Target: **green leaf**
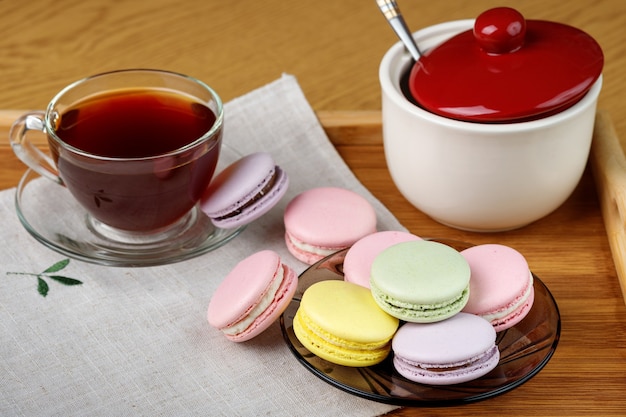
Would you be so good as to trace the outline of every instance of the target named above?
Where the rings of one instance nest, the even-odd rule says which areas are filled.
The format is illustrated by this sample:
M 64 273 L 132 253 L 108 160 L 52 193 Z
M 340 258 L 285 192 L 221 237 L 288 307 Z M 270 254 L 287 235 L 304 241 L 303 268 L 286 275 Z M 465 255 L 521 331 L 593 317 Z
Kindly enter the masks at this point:
M 82 281 L 75 279 L 63 276 L 55 275 L 48 275 L 46 276 L 57 281 L 65 285 L 71 286 L 72 285 L 81 285 Z
M 48 285 L 45 280 L 44 280 L 39 277 L 38 278 L 38 292 L 44 297 L 46 297 L 47 293 L 48 293 L 49 289 Z
M 44 271 L 43 270 L 43 274 L 49 273 L 56 272 L 60 271 L 68 265 L 70 261 L 69 259 L 64 259 L 54 264 L 48 268 Z

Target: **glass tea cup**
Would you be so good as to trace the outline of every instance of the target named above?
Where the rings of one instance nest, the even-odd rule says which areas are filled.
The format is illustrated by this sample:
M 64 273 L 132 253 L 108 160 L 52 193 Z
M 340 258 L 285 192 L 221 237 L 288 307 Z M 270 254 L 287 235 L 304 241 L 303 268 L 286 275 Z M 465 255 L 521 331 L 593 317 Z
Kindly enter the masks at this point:
M 53 98 L 45 112 L 30 112 L 15 120 L 10 133 L 11 145 L 17 157 L 35 172 L 65 187 L 86 212 L 87 228 L 105 240 L 146 243 L 164 241 L 180 233 L 181 225 L 189 223 L 194 207 L 211 180 L 217 165 L 222 142 L 223 110 L 221 99 L 212 88 L 194 78 L 171 72 L 156 70 L 133 69 L 109 72 L 82 79 L 66 87 Z M 47 136 L 51 157 L 35 146 L 30 135 L 43 132 Z

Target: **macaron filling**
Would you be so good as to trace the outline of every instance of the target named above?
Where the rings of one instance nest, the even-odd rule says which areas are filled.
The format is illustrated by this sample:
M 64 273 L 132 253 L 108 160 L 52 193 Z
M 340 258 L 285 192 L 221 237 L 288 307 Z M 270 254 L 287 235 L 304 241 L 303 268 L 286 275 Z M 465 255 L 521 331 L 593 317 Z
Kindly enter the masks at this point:
M 501 309 L 491 312 L 479 314 L 482 317 L 493 324 L 493 325 L 504 324 L 506 318 L 506 322 L 510 321 L 516 313 L 521 315 L 524 311 L 524 305 L 528 304 L 528 302 L 534 294 L 533 279 L 532 273 L 529 272 L 529 278 L 528 283 L 523 292 L 523 293 L 512 302 Z
M 437 364 L 425 363 L 414 361 L 395 355 L 394 358 L 394 366 L 403 376 L 422 377 L 436 378 L 440 376 L 447 376 L 450 372 L 458 375 L 469 374 L 473 375 L 484 369 L 492 369 L 495 360 L 496 364 L 499 359 L 499 349 L 495 345 L 479 356 L 470 358 L 464 361 L 445 364 Z
M 411 318 L 418 318 L 425 321 L 432 319 L 442 319 L 450 316 L 462 310 L 469 298 L 469 284 L 457 297 L 447 300 L 426 304 L 417 304 L 413 302 L 407 302 L 391 297 L 383 292 L 377 287 L 375 282 L 370 282 L 370 287 L 374 298 L 383 310 L 394 316 L 411 321 Z
M 248 309 L 239 320 L 220 329 L 224 334 L 233 336 L 243 332 L 253 324 L 255 320 L 261 317 L 271 304 L 285 292 L 280 289 L 284 282 L 285 268 L 286 267 L 282 266 L 277 270 L 275 277 L 261 297 L 257 304 Z
M 321 258 L 328 256 L 338 251 L 347 248 L 345 247 L 338 247 L 332 248 L 319 246 L 315 246 L 304 242 L 296 238 L 291 234 L 287 232 L 286 237 L 294 248 L 300 251 L 318 256 Z

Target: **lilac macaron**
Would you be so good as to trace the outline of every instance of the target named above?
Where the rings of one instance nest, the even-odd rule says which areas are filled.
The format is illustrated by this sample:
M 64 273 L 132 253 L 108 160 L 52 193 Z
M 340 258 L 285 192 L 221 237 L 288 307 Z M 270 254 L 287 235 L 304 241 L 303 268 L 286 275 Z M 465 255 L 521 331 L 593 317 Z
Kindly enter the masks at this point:
M 396 370 L 404 377 L 415 382 L 432 385 L 448 385 L 461 383 L 476 379 L 487 374 L 497 366 L 500 356 L 499 350 L 496 344 L 496 332 L 489 322 L 478 316 L 466 313 L 459 313 L 448 319 L 433 323 L 407 323 L 400 328 L 395 335 L 392 342 L 392 347 L 394 354 L 393 363 Z
M 287 174 L 276 164 L 270 154 L 265 152 L 258 152 L 246 156 L 233 163 L 215 177 L 201 198 L 200 207 L 216 227 L 227 229 L 236 228 L 254 221 L 266 213 L 278 203 L 287 190 L 289 182 Z

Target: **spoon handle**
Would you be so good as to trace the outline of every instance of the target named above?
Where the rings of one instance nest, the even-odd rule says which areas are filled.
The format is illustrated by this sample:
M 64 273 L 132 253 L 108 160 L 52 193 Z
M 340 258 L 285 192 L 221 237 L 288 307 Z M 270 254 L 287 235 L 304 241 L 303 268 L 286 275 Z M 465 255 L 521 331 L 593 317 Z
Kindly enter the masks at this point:
M 415 61 L 419 60 L 421 53 L 410 32 L 395 0 L 376 0 L 377 5 L 392 28 L 403 43 Z

